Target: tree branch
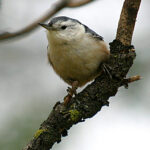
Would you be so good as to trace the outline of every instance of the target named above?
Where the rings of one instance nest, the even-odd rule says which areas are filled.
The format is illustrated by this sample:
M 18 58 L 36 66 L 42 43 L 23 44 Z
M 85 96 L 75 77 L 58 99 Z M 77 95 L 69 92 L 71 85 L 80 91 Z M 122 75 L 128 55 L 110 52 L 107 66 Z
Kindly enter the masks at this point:
M 93 117 L 98 111 L 100 111 L 103 106 L 108 106 L 109 102 L 108 101 L 109 97 L 114 96 L 117 92 L 119 87 L 122 86 L 125 80 L 124 79 L 133 63 L 133 61 L 136 55 L 134 49 L 133 51 L 133 46 L 130 46 L 130 42 L 132 38 L 132 34 L 129 36 L 127 31 L 133 33 L 134 25 L 137 16 L 132 14 L 137 14 L 138 9 L 133 9 L 133 11 L 128 11 L 125 9 L 131 8 L 136 5 L 139 9 L 140 0 L 125 0 L 124 4 L 123 9 L 126 13 L 121 13 L 117 35 L 117 39 L 110 43 L 110 47 L 111 55 L 109 61 L 105 64 L 109 66 L 109 70 L 112 76 L 111 80 L 108 75 L 104 73 L 100 76 L 96 78 L 94 82 L 86 87 L 83 91 L 76 95 L 71 101 L 67 107 L 62 103 L 57 102 L 52 111 L 48 117 L 41 125 L 39 129 L 36 133 L 33 138 L 29 143 L 23 150 L 48 150 L 52 148 L 53 144 L 57 142 L 57 143 L 61 141 L 61 137 L 67 135 L 67 131 L 75 124 L 83 121 L 87 118 Z M 124 32 L 124 26 L 126 32 Z
M 94 1 L 95 0 L 71 0 L 71 1 L 68 5 L 68 7 L 72 8 L 77 7 L 79 7 Z
M 59 1 L 51 7 L 52 8 L 48 10 L 45 14 L 35 21 L 29 25 L 22 29 L 12 33 L 6 32 L 2 34 L 0 34 L 0 40 L 10 39 L 13 38 L 24 35 L 33 30 L 38 26 L 38 23 L 43 22 L 45 21 L 58 12 L 65 7 L 66 7 L 66 6 L 68 2 L 65 0 L 61 0 Z
M 82 6 L 91 2 L 95 0 L 76 0 L 78 1 L 72 0 L 61 0 L 59 1 L 50 8 L 45 14 L 29 25 L 25 27 L 24 28 L 12 33 L 7 32 L 7 31 L 3 33 L 0 34 L 0 41 L 3 40 L 12 39 L 27 34 L 32 31 L 38 27 L 38 23 L 43 22 L 44 22 L 57 13 L 64 8 L 67 7 L 75 8 L 76 7 Z
M 141 1 L 142 0 L 125 0 L 123 8 L 121 14 L 117 31 L 116 39 L 121 41 L 122 43 L 122 44 L 126 45 L 130 45 L 131 43 L 133 33 L 136 19 L 137 14 Z

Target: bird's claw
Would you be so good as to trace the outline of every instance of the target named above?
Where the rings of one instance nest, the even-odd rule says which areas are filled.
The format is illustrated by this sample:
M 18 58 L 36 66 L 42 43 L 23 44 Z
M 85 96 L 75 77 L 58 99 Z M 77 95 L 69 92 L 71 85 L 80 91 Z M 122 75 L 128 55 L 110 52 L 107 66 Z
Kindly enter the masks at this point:
M 76 89 L 75 89 L 68 87 L 67 90 L 68 94 L 73 95 L 73 94 L 76 95 L 77 94 Z
M 109 70 L 110 70 L 110 68 L 107 64 L 103 64 L 102 66 L 103 70 L 107 75 L 108 73 L 109 78 L 112 79 L 112 76 Z
M 71 89 L 69 86 L 67 89 L 68 94 L 69 95 L 65 96 L 64 101 L 64 105 L 67 105 L 70 101 L 73 95 L 76 95 L 78 93 L 76 92 L 78 85 L 78 81 L 74 81 L 72 84 L 72 85 Z

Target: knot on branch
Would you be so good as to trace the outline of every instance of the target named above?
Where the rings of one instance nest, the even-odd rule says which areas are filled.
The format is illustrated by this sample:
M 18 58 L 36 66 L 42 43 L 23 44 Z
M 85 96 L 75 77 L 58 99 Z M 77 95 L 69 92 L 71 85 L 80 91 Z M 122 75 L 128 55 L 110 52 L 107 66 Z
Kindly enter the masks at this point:
M 134 50 L 134 46 L 132 45 L 127 46 L 122 44 L 119 40 L 114 40 L 113 42 L 109 43 L 110 47 L 110 50 L 111 54 L 115 54 L 118 53 L 116 54 L 123 53 L 128 53 L 131 51 L 129 50 Z
M 126 77 L 126 75 L 128 72 L 130 68 L 133 64 L 133 60 L 135 59 L 136 55 L 135 50 L 133 45 L 127 46 L 123 45 L 120 41 L 116 40 L 114 40 L 111 44 L 110 42 L 111 55 L 108 63 L 107 63 L 110 69 L 110 74 L 115 78 L 117 78 L 121 80 Z

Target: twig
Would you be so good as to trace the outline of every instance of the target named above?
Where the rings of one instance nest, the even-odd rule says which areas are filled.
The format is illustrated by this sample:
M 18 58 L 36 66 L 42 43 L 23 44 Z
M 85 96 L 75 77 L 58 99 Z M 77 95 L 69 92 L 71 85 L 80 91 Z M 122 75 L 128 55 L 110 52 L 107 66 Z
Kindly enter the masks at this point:
M 141 80 L 141 76 L 137 75 L 136 76 L 132 76 L 132 77 L 125 79 L 123 79 L 121 86 L 125 86 L 125 88 L 128 88 L 128 84 L 136 81 Z
M 110 66 L 111 70 L 110 69 L 113 78 L 108 80 L 108 78 L 105 73 L 95 79 L 93 83 L 89 85 L 80 93 L 75 96 L 66 108 L 63 103 L 57 102 L 47 119 L 43 122 L 33 138 L 29 143 L 23 150 L 48 150 L 52 148 L 53 144 L 57 142 L 57 143 L 61 141 L 61 136 L 67 136 L 67 130 L 71 128 L 75 124 L 85 120 L 87 118 L 93 117 L 98 111 L 100 111 L 103 106 L 109 105 L 108 101 L 109 97 L 113 96 L 117 93 L 118 89 L 122 84 L 123 79 L 124 79 L 133 63 L 135 56 L 135 52 L 132 46 L 129 46 L 130 43 L 125 41 L 131 41 L 132 36 L 128 36 L 124 31 L 122 36 L 119 36 L 117 36 L 117 40 L 115 40 L 110 44 L 111 54 L 108 64 Z M 128 17 L 125 17 L 123 13 L 121 14 L 119 23 L 118 34 L 123 30 L 122 27 L 124 27 L 127 22 L 133 24 L 130 26 L 134 26 L 136 18 L 136 15 L 132 15 L 132 11 L 124 10 L 129 8 L 125 6 L 133 5 L 133 6 L 139 2 L 138 5 L 140 5 L 140 0 L 125 0 L 125 4 L 122 9 L 127 13 Z M 133 28 L 131 29 L 129 25 L 126 28 L 127 31 L 133 32 Z M 135 17 L 131 20 L 125 20 L 130 18 L 130 13 L 132 17 Z M 122 42 L 122 41 L 122 37 L 124 39 L 131 38 Z M 135 13 L 137 14 L 138 9 L 134 9 Z M 135 78 L 131 79 L 129 81 L 135 80 Z
M 6 32 L 0 34 L 0 41 L 3 40 L 11 39 L 27 34 L 32 31 L 38 27 L 38 23 L 43 22 L 44 22 L 57 13 L 61 10 L 66 7 L 72 7 L 70 8 L 82 6 L 95 0 L 76 0 L 78 1 L 72 0 L 61 0 L 59 1 L 52 6 L 44 15 L 39 18 L 29 25 L 24 28 L 19 30 L 15 32 L 10 33 L 6 31 Z
M 94 1 L 96 0 L 71 0 L 71 1 L 68 5 L 68 7 L 72 8 L 77 7 L 79 7 Z
M 24 35 L 25 34 L 26 34 L 31 31 L 35 29 L 38 25 L 38 23 L 43 22 L 45 21 L 58 12 L 65 7 L 66 7 L 66 6 L 68 2 L 69 1 L 63 0 L 61 0 L 59 1 L 51 7 L 52 8 L 48 10 L 45 14 L 35 21 L 29 25 L 22 29 L 12 33 L 5 32 L 5 33 L 0 35 L 0 40 L 10 39 L 13 38 Z
M 129 83 L 137 81 L 141 79 L 141 76 L 137 75 L 138 76 L 129 77 L 131 78 L 123 79 L 128 83 Z

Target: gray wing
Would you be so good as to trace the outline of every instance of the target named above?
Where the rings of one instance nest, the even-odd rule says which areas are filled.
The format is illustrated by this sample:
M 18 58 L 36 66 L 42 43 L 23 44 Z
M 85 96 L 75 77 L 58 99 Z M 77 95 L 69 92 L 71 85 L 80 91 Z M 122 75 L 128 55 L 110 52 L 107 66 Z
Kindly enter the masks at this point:
M 99 35 L 95 32 L 89 28 L 85 25 L 84 24 L 85 30 L 85 32 L 90 34 L 95 38 L 99 40 L 103 40 L 103 37 Z

